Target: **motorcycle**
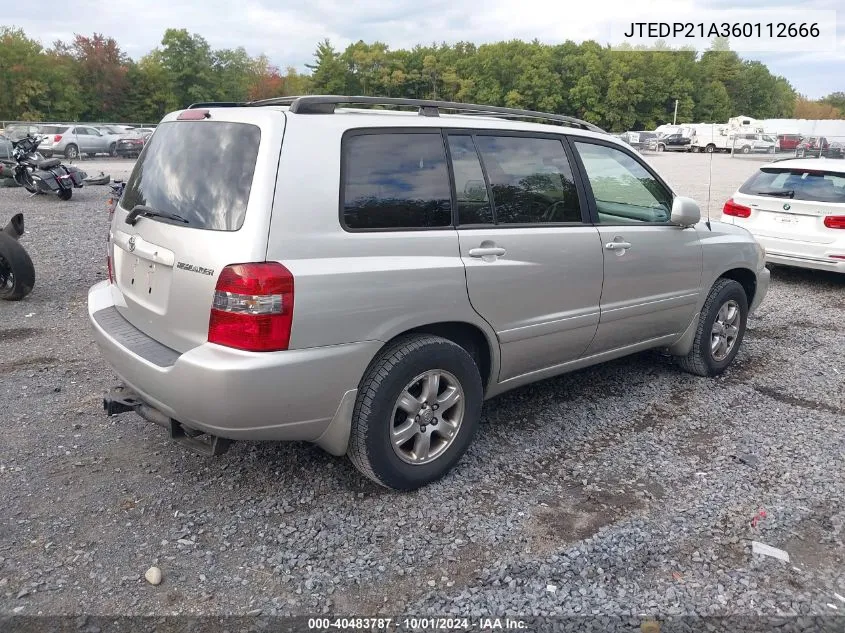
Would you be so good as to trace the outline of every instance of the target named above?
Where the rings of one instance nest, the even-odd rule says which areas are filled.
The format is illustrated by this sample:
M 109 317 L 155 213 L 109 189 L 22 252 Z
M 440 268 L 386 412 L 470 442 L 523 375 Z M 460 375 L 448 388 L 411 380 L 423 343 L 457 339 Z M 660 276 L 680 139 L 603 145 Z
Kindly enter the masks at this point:
M 37 150 L 42 138 L 28 135 L 13 143 L 12 155 L 16 163 L 13 169 L 14 180 L 32 194 L 45 193 L 56 193 L 61 200 L 69 200 L 72 196 L 73 188 L 81 188 L 87 177 L 86 173 L 73 166 L 64 166 L 58 158 L 44 160 L 39 158 Z
M 34 266 L 30 257 L 18 240 L 24 233 L 24 221 L 23 214 L 17 213 L 0 233 L 0 299 L 9 300 L 20 300 L 31 292 L 35 283 L 35 273 Z

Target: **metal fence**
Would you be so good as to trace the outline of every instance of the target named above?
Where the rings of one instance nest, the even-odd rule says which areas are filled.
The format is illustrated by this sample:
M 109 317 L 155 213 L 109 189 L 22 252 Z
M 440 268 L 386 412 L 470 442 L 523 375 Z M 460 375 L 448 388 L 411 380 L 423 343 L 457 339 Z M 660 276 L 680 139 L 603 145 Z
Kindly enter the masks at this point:
M 156 127 L 159 123 L 141 122 L 103 121 L 64 121 L 60 120 L 54 121 L 8 121 L 0 120 L 0 134 L 5 129 L 11 126 L 30 126 L 53 125 L 70 125 L 93 126 L 113 125 L 126 126 L 137 128 L 142 127 Z

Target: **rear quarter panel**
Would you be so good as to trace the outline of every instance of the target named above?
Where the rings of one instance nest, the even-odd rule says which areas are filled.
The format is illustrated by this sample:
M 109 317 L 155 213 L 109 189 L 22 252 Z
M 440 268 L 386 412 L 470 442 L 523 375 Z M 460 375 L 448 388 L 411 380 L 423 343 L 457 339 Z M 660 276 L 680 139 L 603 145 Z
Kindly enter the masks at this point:
M 348 125 L 341 116 L 288 115 L 268 242 L 267 259 L 281 261 L 295 276 L 295 293 L 291 349 L 369 341 L 385 342 L 410 329 L 434 323 L 457 321 L 473 324 L 480 328 L 490 343 L 493 366 L 498 367 L 498 345 L 492 329 L 471 307 L 468 299 L 464 267 L 461 260 L 457 233 L 454 229 L 384 232 L 348 232 L 340 225 L 340 187 L 341 138 Z M 383 119 L 377 126 L 384 127 Z

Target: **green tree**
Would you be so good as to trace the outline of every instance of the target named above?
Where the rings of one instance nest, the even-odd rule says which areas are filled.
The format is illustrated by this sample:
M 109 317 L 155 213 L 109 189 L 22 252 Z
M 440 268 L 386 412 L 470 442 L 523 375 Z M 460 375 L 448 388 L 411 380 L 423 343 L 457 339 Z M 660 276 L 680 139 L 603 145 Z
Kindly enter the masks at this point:
M 840 91 L 838 92 L 834 92 L 821 99 L 821 103 L 829 105 L 835 108 L 845 115 L 845 92 Z
M 185 29 L 167 29 L 161 41 L 160 62 L 166 72 L 172 87 L 173 98 L 179 107 L 185 107 L 192 103 L 213 100 L 215 96 L 214 62 L 211 50 L 206 40 L 197 34 L 192 35 Z
M 312 71 L 311 81 L 315 92 L 327 94 L 343 94 L 346 89 L 346 68 L 338 53 L 331 44 L 329 40 L 325 39 L 318 44 L 315 54 L 315 63 L 306 66 Z
M 212 55 L 213 85 L 213 98 L 218 100 L 239 102 L 245 100 L 248 94 L 255 60 L 251 58 L 243 47 L 235 49 L 225 49 L 214 51 Z

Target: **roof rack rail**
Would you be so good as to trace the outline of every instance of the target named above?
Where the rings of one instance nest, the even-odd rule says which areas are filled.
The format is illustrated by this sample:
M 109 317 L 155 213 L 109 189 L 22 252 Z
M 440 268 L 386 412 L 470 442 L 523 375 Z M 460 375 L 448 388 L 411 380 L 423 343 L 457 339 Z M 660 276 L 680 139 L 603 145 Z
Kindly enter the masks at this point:
M 238 107 L 246 105 L 245 103 L 233 102 L 197 102 L 199 103 L 194 103 L 188 106 L 186 109 L 194 109 L 212 107 Z
M 505 107 L 444 101 L 388 97 L 321 95 L 303 95 L 272 98 L 249 102 L 239 103 L 228 102 L 192 104 L 189 108 L 288 105 L 291 113 L 304 114 L 333 114 L 336 107 L 344 105 L 372 105 L 406 107 L 416 107 L 420 115 L 438 117 L 441 110 L 448 110 L 463 114 L 487 115 L 497 117 L 532 119 L 550 121 L 600 133 L 608 132 L 584 120 L 565 115 Z

